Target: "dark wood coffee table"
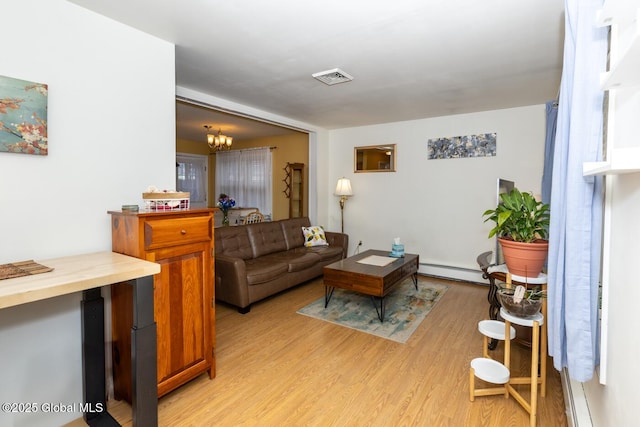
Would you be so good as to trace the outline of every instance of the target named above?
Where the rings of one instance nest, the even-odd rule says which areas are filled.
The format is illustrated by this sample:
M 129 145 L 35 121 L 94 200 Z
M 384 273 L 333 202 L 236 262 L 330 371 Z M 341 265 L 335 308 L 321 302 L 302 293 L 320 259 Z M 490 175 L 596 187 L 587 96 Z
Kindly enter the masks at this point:
M 359 262 L 371 256 L 384 257 L 389 257 L 390 251 L 368 250 L 354 256 L 335 262 L 324 267 L 325 303 L 325 308 L 327 307 L 335 288 L 350 290 L 371 296 L 380 321 L 384 322 L 384 297 L 398 284 L 410 276 L 417 291 L 417 275 L 419 263 L 419 256 L 415 254 L 406 254 L 401 258 L 393 258 L 389 264 L 382 266 L 367 264 Z M 375 297 L 379 298 L 380 310 L 376 304 Z

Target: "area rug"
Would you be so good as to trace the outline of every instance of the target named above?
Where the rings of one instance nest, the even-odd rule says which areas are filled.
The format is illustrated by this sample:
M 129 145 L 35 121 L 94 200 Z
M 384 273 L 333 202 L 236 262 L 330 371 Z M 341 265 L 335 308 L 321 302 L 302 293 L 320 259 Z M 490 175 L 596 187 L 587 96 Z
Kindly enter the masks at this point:
M 297 311 L 297 313 L 402 343 L 406 343 L 412 334 L 446 292 L 448 287 L 442 284 L 430 283 L 423 279 L 418 281 L 417 292 L 411 279 L 407 279 L 385 297 L 385 311 L 384 322 L 380 322 L 370 296 L 336 288 L 326 310 L 324 297 Z M 379 300 L 375 300 L 379 309 Z

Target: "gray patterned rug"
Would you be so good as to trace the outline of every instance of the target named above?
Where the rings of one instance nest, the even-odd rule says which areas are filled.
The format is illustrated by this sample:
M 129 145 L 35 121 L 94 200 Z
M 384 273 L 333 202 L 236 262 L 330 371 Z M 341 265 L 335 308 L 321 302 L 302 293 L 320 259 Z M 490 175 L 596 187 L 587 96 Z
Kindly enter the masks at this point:
M 419 278 L 417 292 L 411 279 L 407 279 L 385 297 L 385 311 L 384 322 L 380 322 L 370 296 L 336 288 L 327 308 L 324 307 L 324 297 L 297 311 L 297 313 L 371 334 L 401 343 L 405 343 L 446 291 L 448 287 L 442 284 L 431 283 Z

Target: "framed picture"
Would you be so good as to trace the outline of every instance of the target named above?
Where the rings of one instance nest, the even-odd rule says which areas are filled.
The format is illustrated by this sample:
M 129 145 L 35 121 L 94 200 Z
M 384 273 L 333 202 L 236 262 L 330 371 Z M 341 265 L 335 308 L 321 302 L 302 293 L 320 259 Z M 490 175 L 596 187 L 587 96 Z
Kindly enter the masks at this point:
M 386 145 L 356 147 L 354 149 L 354 172 L 396 172 L 396 144 L 388 144 Z
M 0 76 L 0 152 L 5 152 L 42 155 L 48 155 L 47 118 L 47 106 L 48 86 L 45 84 L 21 80 L 9 77 Z

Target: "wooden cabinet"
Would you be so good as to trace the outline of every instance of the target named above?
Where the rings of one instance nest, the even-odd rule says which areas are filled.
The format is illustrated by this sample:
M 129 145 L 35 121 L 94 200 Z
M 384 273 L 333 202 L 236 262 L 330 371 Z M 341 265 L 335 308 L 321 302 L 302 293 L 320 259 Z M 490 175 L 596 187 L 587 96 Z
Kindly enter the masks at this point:
M 132 213 L 112 212 L 112 251 L 159 263 L 161 267 L 160 273 L 154 276 L 154 317 L 157 329 L 157 368 L 158 396 L 162 396 L 204 372 L 208 372 L 211 379 L 215 376 L 215 315 L 213 275 L 213 209 L 158 213 Z M 131 361 L 132 293 L 132 286 L 126 282 L 112 286 L 112 323 L 114 388 L 116 398 L 131 401 Z

